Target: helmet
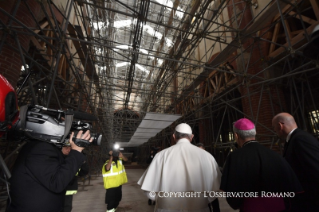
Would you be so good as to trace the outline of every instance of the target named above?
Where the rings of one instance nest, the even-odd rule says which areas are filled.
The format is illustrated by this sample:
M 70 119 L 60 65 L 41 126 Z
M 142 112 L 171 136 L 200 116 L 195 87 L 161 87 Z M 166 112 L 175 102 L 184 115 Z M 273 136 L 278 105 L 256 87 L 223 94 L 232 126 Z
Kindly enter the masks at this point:
M 17 121 L 19 118 L 19 113 L 17 100 L 17 96 L 15 91 L 11 84 L 7 81 L 7 79 L 0 74 L 0 132 L 0 137 L 3 135 L 6 130 L 11 128 Z

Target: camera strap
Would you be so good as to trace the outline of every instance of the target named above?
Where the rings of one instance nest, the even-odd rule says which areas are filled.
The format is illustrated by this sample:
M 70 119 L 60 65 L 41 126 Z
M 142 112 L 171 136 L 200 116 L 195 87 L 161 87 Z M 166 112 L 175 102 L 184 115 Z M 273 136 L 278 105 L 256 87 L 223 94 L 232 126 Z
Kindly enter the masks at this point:
M 21 124 L 21 128 L 24 130 L 26 126 L 26 119 L 27 113 L 29 106 L 30 105 L 23 105 L 25 106 L 21 106 L 20 109 L 20 116 Z
M 64 141 L 66 137 L 69 133 L 73 122 L 73 114 L 65 114 L 65 129 L 64 134 L 61 140 L 61 142 L 65 142 Z

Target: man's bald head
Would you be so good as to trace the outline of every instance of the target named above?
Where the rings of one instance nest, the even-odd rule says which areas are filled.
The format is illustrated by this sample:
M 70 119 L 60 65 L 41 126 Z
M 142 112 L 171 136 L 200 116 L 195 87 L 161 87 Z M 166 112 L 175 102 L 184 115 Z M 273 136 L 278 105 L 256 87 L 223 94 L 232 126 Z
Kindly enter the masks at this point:
M 280 113 L 273 117 L 272 121 L 272 125 L 275 131 L 280 138 L 285 139 L 286 139 L 287 135 L 294 129 L 297 128 L 297 125 L 294 118 L 291 114 L 287 113 Z

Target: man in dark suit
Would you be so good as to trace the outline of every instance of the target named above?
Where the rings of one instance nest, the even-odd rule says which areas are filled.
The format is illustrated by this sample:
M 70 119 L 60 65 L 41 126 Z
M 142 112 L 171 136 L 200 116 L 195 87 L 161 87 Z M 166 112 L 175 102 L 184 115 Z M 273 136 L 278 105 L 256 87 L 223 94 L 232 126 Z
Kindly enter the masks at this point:
M 86 158 L 82 151 L 85 148 L 77 146 L 72 140 L 74 134 L 73 131 L 70 137 L 71 149 L 69 156 L 65 160 L 60 149 L 54 144 L 36 140 L 34 139 L 25 145 L 20 152 L 14 167 L 10 181 L 10 195 L 11 197 L 8 201 L 7 212 L 18 212 L 22 211 L 43 212 L 60 212 L 63 210 L 63 206 L 66 188 L 69 183 L 74 177 Z M 76 137 L 92 142 L 89 131 L 83 134 L 80 130 Z
M 279 113 L 273 118 L 272 123 L 274 129 L 278 136 L 286 141 L 285 144 L 283 156 L 291 166 L 298 178 L 305 192 L 299 196 L 298 200 L 298 204 L 302 211 L 319 211 L 319 141 L 315 137 L 308 133 L 298 128 L 298 127 L 292 115 L 288 113 Z
M 248 119 L 242 118 L 233 123 L 234 138 L 239 148 L 228 155 L 223 171 L 220 187 L 221 191 L 230 192 L 234 192 L 238 194 L 241 192 L 245 192 L 247 196 L 231 197 L 227 197 L 226 200 L 233 209 L 240 209 L 240 211 L 251 212 L 269 212 L 290 211 L 292 208 L 291 203 L 294 199 L 290 198 L 296 193 L 303 191 L 297 177 L 285 159 L 283 158 L 277 153 L 261 145 L 256 139 L 256 129 L 254 123 Z M 284 194 L 293 193 L 289 198 L 285 198 L 282 196 L 275 196 L 271 195 L 265 196 L 265 193 L 284 195 Z M 254 195 L 249 196 L 249 193 Z

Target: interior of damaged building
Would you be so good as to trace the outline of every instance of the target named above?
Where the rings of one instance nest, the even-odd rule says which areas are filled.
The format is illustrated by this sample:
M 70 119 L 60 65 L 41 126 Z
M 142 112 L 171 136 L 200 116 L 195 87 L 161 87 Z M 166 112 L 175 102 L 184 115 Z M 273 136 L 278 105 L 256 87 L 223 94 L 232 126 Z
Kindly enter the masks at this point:
M 228 155 L 236 149 L 233 131 L 233 122 L 244 117 L 252 120 L 256 127 L 258 143 L 282 155 L 284 143 L 276 134 L 272 126 L 272 118 L 277 114 L 284 111 L 293 115 L 300 128 L 316 136 L 319 132 L 319 103 L 318 99 L 319 79 L 318 41 L 319 21 L 319 0 L 13 0 L 0 2 L 0 74 L 7 79 L 16 91 L 19 108 L 25 105 L 33 105 L 41 111 L 49 110 L 54 114 L 69 110 L 79 112 L 84 122 L 89 122 L 97 140 L 101 141 L 99 145 L 90 145 L 84 150 L 90 168 L 89 174 L 78 179 L 79 189 L 73 200 L 73 211 L 105 211 L 103 180 L 101 170 L 115 144 L 119 145 L 121 153 L 129 159 L 124 164 L 129 182 L 123 186 L 123 197 L 117 212 L 154 211 L 154 205 L 147 205 L 148 198 L 136 183 L 148 165 L 148 159 L 152 150 L 160 151 L 174 145 L 172 135 L 176 126 L 181 123 L 189 123 L 194 135 L 192 144 L 203 143 L 205 148 L 215 159 L 219 167 L 223 167 Z M 9 134 L 0 139 L 0 152 L 6 167 L 11 171 L 21 149 L 28 141 L 23 136 L 11 138 Z M 5 211 L 8 196 L 6 179 L 1 176 L 0 187 L 0 211 Z M 219 201 L 221 211 L 234 211 L 222 197 Z

